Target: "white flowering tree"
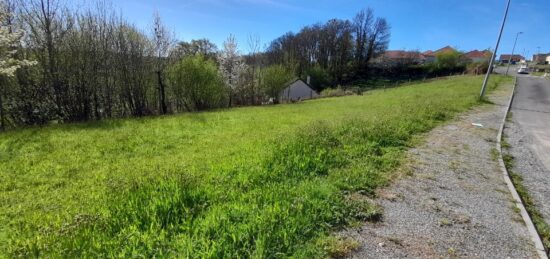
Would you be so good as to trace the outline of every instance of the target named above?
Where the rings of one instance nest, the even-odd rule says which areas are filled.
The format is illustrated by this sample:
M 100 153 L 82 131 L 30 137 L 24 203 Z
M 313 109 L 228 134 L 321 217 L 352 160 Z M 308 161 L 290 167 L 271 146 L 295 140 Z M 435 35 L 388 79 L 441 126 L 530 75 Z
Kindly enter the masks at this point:
M 238 93 L 245 83 L 245 73 L 247 72 L 248 68 L 242 56 L 240 55 L 235 37 L 231 34 L 223 44 L 223 48 L 218 55 L 219 71 L 229 91 L 229 107 L 232 103 L 233 94 Z
M 13 24 L 10 24 L 11 16 L 8 6 L 6 5 L 4 1 L 0 0 L 0 75 L 6 76 L 10 77 L 14 75 L 15 71 L 22 66 L 35 64 L 33 62 L 25 60 L 20 60 L 15 58 L 21 39 L 23 36 L 23 30 L 16 30 L 13 28 Z
M 0 0 L 0 130 L 4 130 L 4 122 L 5 120 L 3 102 L 4 93 L 5 89 L 4 88 L 6 84 L 3 77 L 13 77 L 17 69 L 23 66 L 29 65 L 33 65 L 35 62 L 15 58 L 17 51 L 21 43 L 21 39 L 24 35 L 24 31 L 14 29 L 11 9 L 11 5 L 3 0 Z

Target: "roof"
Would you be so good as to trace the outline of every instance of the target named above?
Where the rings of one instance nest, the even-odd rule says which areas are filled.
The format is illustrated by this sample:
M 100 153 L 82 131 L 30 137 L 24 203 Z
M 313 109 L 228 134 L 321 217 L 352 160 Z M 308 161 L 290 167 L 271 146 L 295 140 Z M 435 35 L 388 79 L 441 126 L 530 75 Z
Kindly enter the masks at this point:
M 422 55 L 427 56 L 435 56 L 434 52 L 430 50 L 423 52 Z
M 311 85 L 308 84 L 303 80 L 297 77 L 294 78 L 286 83 L 286 87 L 288 87 L 299 81 L 300 81 L 306 85 L 307 86 L 313 89 L 311 86 Z
M 484 51 L 474 50 L 465 54 L 466 57 L 471 59 L 476 58 L 489 58 L 489 53 L 488 51 Z
M 296 79 L 290 83 L 284 89 L 279 92 L 279 98 L 285 100 L 289 101 L 294 100 L 301 100 L 313 98 L 318 96 L 318 93 L 313 89 L 307 83 L 300 79 Z
M 523 56 L 519 55 L 513 55 L 513 56 L 510 54 L 503 54 L 501 55 L 500 56 L 500 60 L 508 60 L 512 57 L 513 60 L 519 60 L 526 59 Z
M 440 49 L 435 51 L 434 53 L 436 54 L 448 52 L 454 52 L 458 51 L 454 48 L 450 46 L 445 46 L 447 47 L 444 47 Z
M 389 50 L 384 53 L 384 58 L 392 59 L 396 59 L 415 58 L 423 58 L 422 54 L 421 54 L 418 52 L 413 51 L 395 50 Z
M 537 54 L 533 55 L 533 60 L 544 59 L 545 59 L 550 56 L 550 53 L 546 54 L 544 54 L 540 53 L 542 54 Z
M 454 48 L 450 46 L 446 46 L 444 47 L 439 49 L 435 51 L 429 50 L 422 53 L 422 55 L 429 57 L 435 57 L 437 54 L 449 52 L 454 52 L 458 51 Z

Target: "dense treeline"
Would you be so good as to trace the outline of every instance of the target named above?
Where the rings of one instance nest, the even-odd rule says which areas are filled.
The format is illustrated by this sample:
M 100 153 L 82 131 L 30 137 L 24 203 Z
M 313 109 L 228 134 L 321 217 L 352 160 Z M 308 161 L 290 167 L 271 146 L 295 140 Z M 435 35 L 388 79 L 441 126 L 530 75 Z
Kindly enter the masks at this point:
M 309 75 L 314 75 L 316 80 L 313 85 L 319 89 L 331 84 L 348 82 L 365 76 L 369 66 L 369 61 L 383 53 L 388 47 L 390 35 L 390 27 L 385 19 L 375 17 L 372 9 L 366 9 L 360 11 L 352 21 L 347 20 L 333 19 L 327 22 L 304 27 L 300 32 L 295 34 L 290 32 L 273 41 L 266 50 L 267 61 L 271 64 L 276 63 L 295 67 L 298 75 L 302 77 Z
M 13 25 L 25 29 L 24 49 L 19 52 L 28 59 L 39 61 L 37 65 L 25 67 L 18 70 L 15 77 L 5 78 L 8 82 L 3 92 L 3 97 L 7 102 L 4 108 L 7 115 L 3 120 L 3 124 L 15 125 L 20 124 L 41 124 L 52 120 L 69 121 L 80 121 L 113 117 L 140 116 L 154 113 L 156 108 L 153 73 L 156 67 L 153 61 L 155 46 L 152 40 L 145 33 L 110 11 L 111 7 L 100 1 L 94 8 L 80 12 L 73 11 L 56 0 L 30 0 L 17 2 L 13 1 L 7 3 L 17 16 Z
M 102 0 L 87 2 L 86 7 L 72 8 L 69 3 L 62 0 L 1 0 L 2 18 L 0 22 L 7 34 L 22 31 L 24 35 L 17 44 L 9 45 L 16 60 L 31 60 L 36 62 L 20 66 L 11 75 L 0 73 L 0 128 L 56 122 L 82 121 L 135 116 L 141 116 L 201 110 L 238 105 L 250 105 L 259 104 L 271 98 L 276 100 L 281 89 L 293 78 L 311 76 L 313 86 L 320 90 L 329 85 L 347 82 L 361 77 L 368 69 L 369 61 L 387 49 L 389 38 L 389 25 L 384 19 L 375 17 L 370 9 L 360 11 L 352 21 L 333 19 L 324 24 L 317 24 L 305 27 L 298 33 L 288 33 L 270 43 L 265 52 L 260 49 L 260 38 L 251 36 L 248 41 L 249 52 L 246 56 L 241 53 L 234 37 L 230 36 L 220 49 L 213 43 L 206 39 L 178 42 L 162 22 L 158 14 L 153 14 L 151 27 L 144 30 L 126 21 L 109 3 Z

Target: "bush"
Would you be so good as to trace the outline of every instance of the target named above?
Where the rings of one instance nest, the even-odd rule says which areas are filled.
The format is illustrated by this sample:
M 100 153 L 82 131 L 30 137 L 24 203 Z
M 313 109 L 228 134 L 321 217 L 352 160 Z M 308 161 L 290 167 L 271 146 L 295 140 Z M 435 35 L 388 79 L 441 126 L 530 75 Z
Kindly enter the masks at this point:
M 305 71 L 304 76 L 301 78 L 305 81 L 307 80 L 307 76 L 310 76 L 311 80 L 310 82 L 310 86 L 316 90 L 319 91 L 325 88 L 331 84 L 332 80 L 331 76 L 330 75 L 326 70 L 321 67 L 317 65 Z
M 359 90 L 356 89 L 355 91 L 352 89 L 344 89 L 340 87 L 336 87 L 338 88 L 327 88 L 325 89 L 320 93 L 321 97 L 338 97 L 352 95 L 358 94 Z
M 282 65 L 273 65 L 266 68 L 262 71 L 261 78 L 261 87 L 266 95 L 273 98 L 277 98 L 279 94 L 286 86 L 293 77 L 292 73 L 285 67 Z
M 483 61 L 485 62 L 479 62 L 467 64 L 466 71 L 468 74 L 472 74 L 477 75 L 486 73 L 489 67 L 489 65 L 488 61 Z
M 227 104 L 228 94 L 223 82 L 218 73 L 216 64 L 211 60 L 207 60 L 201 54 L 196 56 L 186 57 L 168 69 L 168 79 L 172 87 L 176 99 L 175 101 L 179 108 L 183 108 L 190 111 L 196 111 L 222 107 Z

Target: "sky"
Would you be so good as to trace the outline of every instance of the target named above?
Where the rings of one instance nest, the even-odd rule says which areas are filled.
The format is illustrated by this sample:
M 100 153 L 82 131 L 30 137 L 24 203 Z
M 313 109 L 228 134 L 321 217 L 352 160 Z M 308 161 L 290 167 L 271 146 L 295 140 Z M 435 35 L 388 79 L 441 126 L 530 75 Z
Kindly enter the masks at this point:
M 188 41 L 192 39 L 208 38 L 219 46 L 231 34 L 236 36 L 241 52 L 248 52 L 248 36 L 254 35 L 259 37 L 263 45 L 267 45 L 272 40 L 289 31 L 298 32 L 303 26 L 326 21 L 333 18 L 352 19 L 359 10 L 368 7 L 372 8 L 377 16 L 386 18 L 392 28 L 389 49 L 421 50 L 435 50 L 448 45 L 463 51 L 478 49 L 494 48 L 504 13 L 507 0 L 314 0 L 114 0 L 114 6 L 131 22 L 144 29 L 150 26 L 153 12 L 158 11 L 167 27 L 173 31 L 178 40 Z M 542 53 L 550 53 L 550 0 L 513 0 L 499 50 L 499 54 L 511 52 L 517 32 L 521 32 L 515 52 L 530 57 L 538 52 L 538 46 Z

